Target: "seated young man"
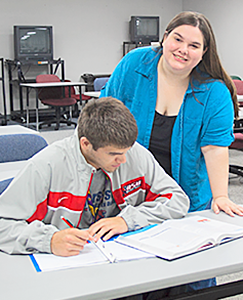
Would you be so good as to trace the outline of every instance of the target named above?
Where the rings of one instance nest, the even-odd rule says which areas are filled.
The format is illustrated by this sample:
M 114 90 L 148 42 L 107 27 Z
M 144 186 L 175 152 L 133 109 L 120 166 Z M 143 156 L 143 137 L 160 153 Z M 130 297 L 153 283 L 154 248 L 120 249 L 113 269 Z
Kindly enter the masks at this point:
M 88 240 L 96 240 L 101 237 L 106 240 L 116 234 L 120 234 L 131 230 L 135 230 L 153 223 L 160 223 L 166 219 L 183 217 L 187 213 L 189 206 L 189 199 L 175 181 L 164 172 L 150 152 L 136 142 L 137 134 L 137 126 L 134 118 L 127 108 L 119 101 L 110 97 L 92 101 L 86 105 L 79 116 L 78 127 L 74 135 L 50 145 L 29 160 L 27 165 L 16 177 L 0 197 L 0 250 L 10 254 L 42 252 L 63 256 L 69 256 L 79 254 Z M 77 228 L 70 228 L 61 220 L 62 215 Z

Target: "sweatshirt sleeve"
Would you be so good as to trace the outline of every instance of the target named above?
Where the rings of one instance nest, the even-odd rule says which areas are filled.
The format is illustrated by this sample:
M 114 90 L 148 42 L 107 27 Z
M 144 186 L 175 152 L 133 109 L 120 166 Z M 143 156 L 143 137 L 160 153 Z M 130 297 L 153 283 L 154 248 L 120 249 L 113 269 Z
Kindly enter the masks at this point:
M 50 244 L 52 236 L 58 229 L 52 225 L 48 225 L 43 222 L 47 209 L 47 196 L 51 173 L 45 166 L 45 177 L 42 175 L 44 170 L 39 167 L 37 168 L 33 160 L 30 160 L 27 165 L 14 179 L 9 186 L 0 196 L 0 250 L 10 254 L 19 254 L 17 253 L 27 254 L 37 252 L 42 252 L 51 253 Z M 41 214 L 32 222 L 28 222 L 37 209 L 38 206 L 42 206 Z
M 137 146 L 133 147 L 131 155 L 134 157 L 140 157 L 138 164 L 142 168 L 141 172 L 144 183 L 143 188 L 125 199 L 126 204 L 119 215 L 126 221 L 129 230 L 135 230 L 153 223 L 160 223 L 167 219 L 174 219 L 184 217 L 188 211 L 190 202 L 188 197 L 182 189 L 163 169 L 148 150 L 137 144 Z M 128 157 L 127 161 L 129 161 Z

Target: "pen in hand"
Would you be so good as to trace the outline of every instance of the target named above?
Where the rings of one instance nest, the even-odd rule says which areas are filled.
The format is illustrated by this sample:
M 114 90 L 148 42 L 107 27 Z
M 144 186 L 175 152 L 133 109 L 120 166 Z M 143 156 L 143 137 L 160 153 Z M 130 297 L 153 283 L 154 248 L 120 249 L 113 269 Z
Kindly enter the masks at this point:
M 65 218 L 66 217 L 61 216 L 61 218 L 70 228 L 74 228 L 74 227 L 70 221 Z
M 116 259 L 114 255 L 109 251 L 106 249 L 105 245 L 101 239 L 100 239 L 96 242 L 95 242 L 92 240 L 87 241 L 87 243 L 91 242 L 94 245 L 101 251 L 110 262 L 114 262 Z M 75 228 L 69 220 L 68 220 L 63 216 L 61 216 L 61 219 L 71 228 Z
M 66 224 L 67 225 L 71 228 L 75 228 L 72 223 L 63 216 L 61 216 L 62 222 L 63 220 Z M 88 239 L 86 243 L 89 243 L 89 241 Z

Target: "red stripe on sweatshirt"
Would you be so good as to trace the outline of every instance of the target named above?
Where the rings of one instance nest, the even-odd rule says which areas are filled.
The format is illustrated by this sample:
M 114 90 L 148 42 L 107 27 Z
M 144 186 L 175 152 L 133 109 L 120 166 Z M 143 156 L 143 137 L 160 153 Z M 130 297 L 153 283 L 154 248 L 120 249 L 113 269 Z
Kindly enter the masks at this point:
M 54 209 L 56 209 L 59 207 L 64 207 L 70 210 L 77 211 L 82 211 L 84 207 L 86 199 L 86 197 L 84 196 L 77 196 L 72 194 L 68 192 L 52 192 L 50 191 L 46 199 L 42 202 L 38 204 L 36 210 L 31 217 L 26 220 L 29 222 L 31 222 L 35 220 L 43 220 L 48 210 L 47 206 L 49 206 Z
M 62 206 L 74 211 L 79 211 L 83 210 L 84 205 L 86 200 L 86 196 L 80 196 L 74 195 L 69 192 L 64 191 L 62 192 L 54 192 L 50 191 L 48 195 L 48 206 L 55 208 Z
M 37 205 L 37 208 L 33 215 L 29 218 L 28 217 L 27 222 L 31 223 L 32 222 L 35 220 L 39 220 L 39 221 L 43 220 L 47 212 L 47 199 L 45 199 L 45 200 Z
M 149 190 L 149 191 L 146 197 L 145 201 L 152 201 L 156 200 L 156 198 L 160 197 L 164 197 L 170 200 L 172 197 L 172 193 L 162 194 L 158 194 L 154 193 Z

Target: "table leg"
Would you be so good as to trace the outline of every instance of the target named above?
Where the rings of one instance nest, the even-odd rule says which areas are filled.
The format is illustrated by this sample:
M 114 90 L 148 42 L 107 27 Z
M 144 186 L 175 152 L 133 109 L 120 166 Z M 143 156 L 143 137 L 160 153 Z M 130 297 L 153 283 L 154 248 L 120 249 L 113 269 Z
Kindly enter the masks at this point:
M 36 88 L 36 130 L 39 131 L 39 121 L 38 106 L 38 88 Z
M 82 86 L 80 86 L 82 85 L 78 86 L 79 90 L 80 101 L 81 109 L 82 111 L 83 107 L 82 96 Z
M 27 92 L 26 99 L 26 113 L 27 127 L 29 127 L 29 89 L 30 88 L 26 87 L 26 94 Z

